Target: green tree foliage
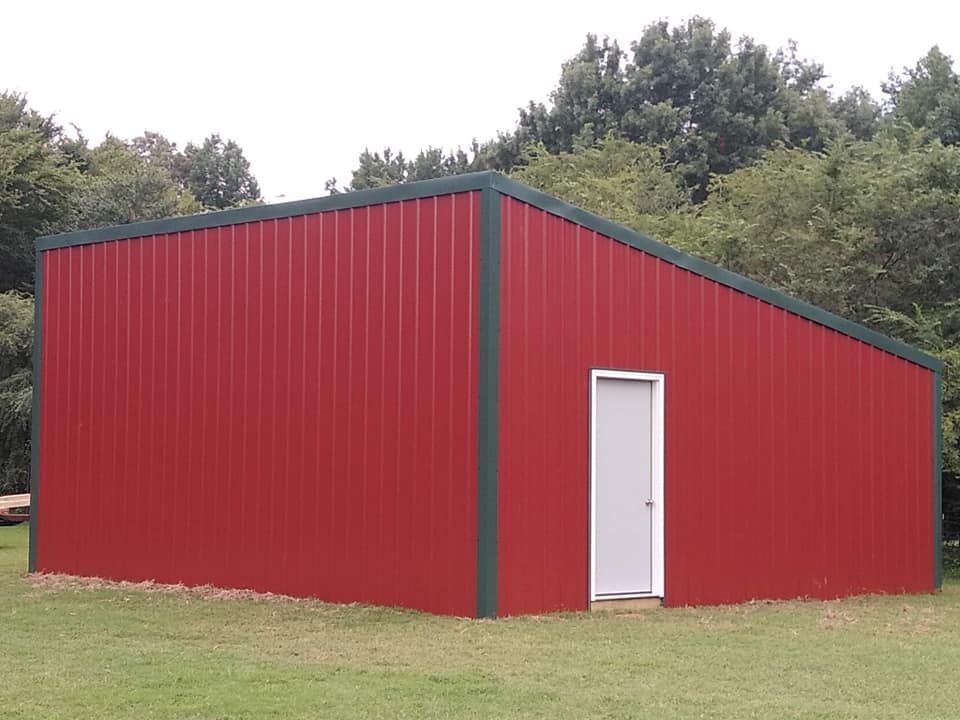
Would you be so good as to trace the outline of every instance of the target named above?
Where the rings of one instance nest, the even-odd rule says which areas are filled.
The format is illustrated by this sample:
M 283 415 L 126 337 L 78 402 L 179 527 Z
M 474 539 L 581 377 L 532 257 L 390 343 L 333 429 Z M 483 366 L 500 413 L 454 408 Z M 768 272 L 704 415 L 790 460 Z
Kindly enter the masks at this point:
M 181 152 L 176 144 L 157 132 L 145 131 L 143 135 L 133 139 L 127 146 L 143 165 L 137 172 L 154 177 L 167 176 L 180 187 L 180 212 L 195 212 L 201 209 L 216 210 L 241 206 L 260 201 L 261 197 L 258 182 L 251 172 L 249 163 L 239 145 L 233 140 L 224 140 L 217 134 L 210 135 L 200 146 L 190 142 Z M 190 199 L 195 199 L 199 206 Z
M 188 172 L 187 164 L 183 154 L 178 149 L 176 143 L 169 140 L 161 134 L 154 131 L 145 131 L 143 135 L 133 139 L 129 144 L 133 152 L 147 165 L 161 168 L 182 185 L 184 185 L 184 177 Z
M 916 135 L 901 141 L 886 134 L 867 142 L 836 142 L 821 154 L 787 149 L 773 150 L 755 165 L 714 181 L 711 196 L 700 212 L 712 239 L 716 259 L 727 266 L 847 316 L 866 320 L 868 307 L 879 306 L 910 313 L 915 303 L 923 307 L 937 306 L 958 297 L 960 247 L 960 149 L 938 143 L 923 144 Z
M 690 194 L 684 185 L 682 176 L 677 170 L 666 169 L 662 162 L 662 149 L 629 142 L 611 133 L 594 145 L 576 148 L 573 152 L 552 154 L 542 145 L 529 146 L 513 174 L 515 178 L 574 204 L 648 234 L 676 236 L 685 251 L 703 254 L 705 250 L 697 241 L 695 232 L 679 233 L 679 226 L 698 222 L 690 206 Z
M 552 152 L 569 152 L 576 144 L 587 144 L 614 130 L 631 141 L 665 147 L 665 162 L 682 169 L 688 186 L 694 189 L 695 199 L 704 199 L 711 175 L 728 173 L 755 161 L 762 151 L 779 143 L 818 150 L 848 130 L 844 121 L 855 121 L 858 135 L 869 134 L 869 100 L 862 91 L 838 105 L 820 84 L 824 77 L 822 65 L 799 58 L 795 43 L 785 51 L 774 52 L 746 36 L 733 43 L 727 30 L 718 30 L 712 21 L 698 17 L 672 28 L 664 20 L 648 26 L 626 55 L 616 43 L 589 36 L 583 49 L 563 66 L 558 87 L 553 94 L 551 107 L 533 104 L 521 112 L 520 126 Z
M 433 178 L 487 170 L 507 171 L 517 165 L 532 142 L 531 134 L 522 128 L 513 133 L 500 133 L 492 140 L 482 143 L 473 140 L 467 150 L 460 148 L 448 152 L 432 146 L 420 151 L 412 160 L 388 147 L 381 152 L 375 152 L 365 149 L 358 158 L 358 167 L 352 171 L 352 181 L 345 187 L 340 187 L 335 177 L 326 181 L 325 188 L 330 194 L 353 190 L 359 190 Z
M 85 228 L 133 222 L 199 212 L 202 208 L 196 198 L 176 181 L 171 173 L 171 167 L 150 157 L 138 154 L 136 145 L 128 144 L 114 137 L 108 137 L 101 144 L 90 152 L 82 189 L 76 198 L 77 204 L 76 227 Z
M 184 148 L 182 161 L 176 164 L 176 173 L 185 188 L 189 190 L 206 209 L 224 209 L 259 201 L 261 197 L 258 183 L 250 170 L 250 165 L 238 144 L 232 140 L 224 140 L 216 133 L 203 140 L 201 145 L 189 144 Z
M 960 79 L 953 67 L 952 59 L 935 46 L 912 68 L 905 68 L 902 74 L 891 74 L 883 88 L 889 99 L 893 119 L 907 122 L 915 128 L 925 128 L 945 144 L 960 144 Z
M 537 143 L 552 154 L 569 153 L 580 147 L 588 147 L 613 134 L 636 143 L 659 147 L 664 165 L 681 173 L 696 202 L 704 201 L 712 177 L 750 165 L 767 149 L 781 145 L 818 151 L 845 134 L 861 140 L 874 136 L 882 110 L 863 88 L 855 88 L 835 98 L 822 84 L 826 76 L 822 65 L 800 57 L 795 43 L 775 52 L 747 36 L 734 41 L 727 29 L 718 29 L 710 19 L 695 17 L 675 27 L 664 21 L 649 24 L 627 52 L 615 41 L 590 35 L 578 53 L 561 65 L 559 81 L 547 104 L 530 102 L 520 110 L 517 129 L 484 143 L 473 143 L 472 154 L 458 163 L 453 155 L 440 162 L 426 163 L 421 174 L 404 173 L 385 155 L 363 153 L 351 189 L 369 187 L 368 177 L 399 182 L 485 168 L 508 171 L 523 161 L 526 146 Z M 394 162 L 403 156 L 390 154 Z
M 838 120 L 854 139 L 861 140 L 869 139 L 874 136 L 879 126 L 881 115 L 881 107 L 863 87 L 856 86 L 834 99 L 830 101 L 832 111 Z
M 381 152 L 372 152 L 366 148 L 359 157 L 358 166 L 352 173 L 352 180 L 347 189 L 356 190 L 388 186 L 407 182 L 466 173 L 486 168 L 482 149 L 475 141 L 468 152 L 461 149 L 451 152 L 444 152 L 441 148 L 429 147 L 421 151 L 412 160 L 408 160 L 401 151 L 395 153 L 388 147 Z M 332 178 L 325 183 L 328 192 L 335 193 L 343 191 L 337 186 L 336 179 Z
M 12 289 L 32 290 L 34 260 L 33 243 L 37 236 L 71 225 L 75 212 L 74 200 L 81 183 L 81 177 L 70 151 L 64 149 L 61 129 L 53 121 L 27 109 L 25 97 L 0 92 L 0 292 Z
M 0 495 L 24 491 L 29 487 L 30 447 L 30 422 L 32 397 L 31 360 L 33 345 L 33 301 L 31 297 L 15 291 L 0 292 Z
M 548 109 L 545 105 L 531 102 L 520 113 L 519 126 L 526 135 L 554 153 L 572 151 L 575 145 L 584 146 L 621 129 L 625 121 L 625 76 L 623 68 L 624 53 L 617 43 L 605 38 L 601 44 L 596 36 L 588 35 L 585 45 L 574 57 L 563 63 L 558 87 L 551 94 L 552 106 Z M 663 127 L 662 136 L 670 135 L 671 122 L 667 121 Z
M 382 187 L 400 183 L 407 181 L 407 161 L 402 152 L 394 153 L 389 147 L 384 149 L 382 154 L 378 152 L 371 152 L 366 148 L 359 157 L 359 166 L 354 172 L 349 189 L 354 190 Z

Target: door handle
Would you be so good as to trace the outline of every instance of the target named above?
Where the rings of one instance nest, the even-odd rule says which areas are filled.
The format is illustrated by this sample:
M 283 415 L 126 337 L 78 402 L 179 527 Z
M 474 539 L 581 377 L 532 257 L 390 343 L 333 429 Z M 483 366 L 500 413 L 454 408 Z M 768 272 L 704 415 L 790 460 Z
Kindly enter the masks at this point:
M 648 499 L 645 501 L 645 505 L 649 506 L 653 506 L 654 504 L 654 500 L 652 499 Z

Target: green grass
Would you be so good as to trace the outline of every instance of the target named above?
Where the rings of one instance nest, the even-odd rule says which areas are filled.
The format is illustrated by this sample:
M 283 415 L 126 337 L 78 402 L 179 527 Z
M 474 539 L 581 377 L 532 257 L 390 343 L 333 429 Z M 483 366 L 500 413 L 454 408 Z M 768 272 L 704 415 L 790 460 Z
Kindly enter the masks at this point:
M 941 595 L 861 598 L 835 602 L 758 603 L 745 606 L 477 621 L 443 618 L 389 610 L 263 599 L 211 600 L 190 592 L 159 593 L 125 588 L 94 589 L 37 583 L 25 577 L 27 527 L 0 528 L 0 716 L 18 718 L 581 718 L 956 718 L 960 712 L 960 685 L 954 676 L 960 660 L 960 580 L 950 579 Z

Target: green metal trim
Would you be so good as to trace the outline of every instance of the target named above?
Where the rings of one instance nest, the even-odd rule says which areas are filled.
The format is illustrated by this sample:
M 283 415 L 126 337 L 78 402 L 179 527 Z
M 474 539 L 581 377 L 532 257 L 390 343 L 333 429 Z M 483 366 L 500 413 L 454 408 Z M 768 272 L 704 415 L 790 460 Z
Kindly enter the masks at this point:
M 943 574 L 943 556 L 942 477 L 942 424 L 941 420 L 942 406 L 942 372 L 935 372 L 933 386 L 933 410 L 932 414 L 933 428 L 933 537 L 934 587 L 939 590 L 942 586 Z
M 39 476 L 40 448 L 40 403 L 41 387 L 40 376 L 42 337 L 41 327 L 42 315 L 43 280 L 43 253 L 37 249 L 35 258 L 34 309 L 34 326 L 32 364 L 32 402 L 31 425 L 31 501 L 29 527 L 29 544 L 28 569 L 31 573 L 37 571 L 37 529 L 39 513 L 39 495 L 40 480 Z
M 492 171 L 432 179 L 393 186 L 338 194 L 320 198 L 257 206 L 152 221 L 148 221 L 41 237 L 37 241 L 37 249 L 44 250 L 124 239 L 219 227 L 234 224 L 275 219 L 327 211 L 345 209 L 482 189 L 490 186 Z
M 491 188 L 484 188 L 481 192 L 480 225 L 480 247 L 478 413 L 477 536 L 477 616 L 483 618 L 497 617 L 498 533 L 498 436 L 500 293 L 501 195 Z
M 494 188 L 504 194 L 580 225 L 702 276 L 822 325 L 935 371 L 942 371 L 942 361 L 921 351 L 854 322 L 802 301 L 701 259 L 682 252 L 613 222 L 498 174 L 493 174 L 492 183 Z

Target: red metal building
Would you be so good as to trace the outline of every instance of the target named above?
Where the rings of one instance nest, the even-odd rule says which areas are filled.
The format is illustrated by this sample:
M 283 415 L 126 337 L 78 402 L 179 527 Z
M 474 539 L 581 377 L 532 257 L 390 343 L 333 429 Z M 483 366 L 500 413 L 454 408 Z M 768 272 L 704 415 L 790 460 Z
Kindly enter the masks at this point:
M 940 361 L 882 335 L 687 255 L 491 172 L 369 191 L 41 238 L 37 254 L 37 322 L 31 570 L 134 580 L 207 584 L 481 617 L 580 609 L 600 600 L 656 596 L 669 605 L 732 603 L 756 598 L 833 597 L 858 593 L 932 591 L 940 585 Z

